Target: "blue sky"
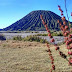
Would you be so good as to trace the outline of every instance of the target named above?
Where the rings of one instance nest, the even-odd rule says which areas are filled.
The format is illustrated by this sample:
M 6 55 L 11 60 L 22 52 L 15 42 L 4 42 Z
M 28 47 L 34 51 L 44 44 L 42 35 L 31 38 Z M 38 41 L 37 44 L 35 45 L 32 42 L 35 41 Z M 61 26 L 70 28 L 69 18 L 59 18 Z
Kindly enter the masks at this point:
M 49 10 L 59 15 L 60 15 L 60 11 L 59 11 L 57 6 L 60 5 L 63 11 L 64 11 L 64 15 L 66 16 L 65 7 L 64 0 L 0 0 L 0 28 L 4 28 L 12 24 L 26 15 L 32 11 L 37 10 Z M 68 14 L 70 18 L 70 22 L 71 20 L 72 22 L 70 14 L 72 11 L 72 0 L 67 0 L 67 6 Z

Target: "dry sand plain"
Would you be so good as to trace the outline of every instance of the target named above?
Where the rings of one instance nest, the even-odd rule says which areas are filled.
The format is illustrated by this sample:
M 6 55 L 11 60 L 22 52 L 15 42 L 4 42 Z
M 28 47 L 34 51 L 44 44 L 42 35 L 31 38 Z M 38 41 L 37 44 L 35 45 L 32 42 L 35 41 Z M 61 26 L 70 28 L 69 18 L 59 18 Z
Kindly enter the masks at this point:
M 48 55 L 46 44 L 44 44 L 36 42 L 30 42 L 26 41 L 28 42 L 18 41 L 11 40 L 8 40 L 0 42 L 0 72 L 50 72 L 51 65 L 50 60 Z M 55 51 L 55 47 L 51 45 L 50 45 L 52 52 L 53 55 L 55 60 L 54 63 L 55 61 L 56 70 L 53 72 L 71 72 L 72 68 L 72 66 L 68 66 L 68 62 L 64 59 L 60 57 L 57 51 Z M 67 54 L 67 50 L 65 45 L 61 45 L 60 47 L 62 52 L 63 51 L 66 55 Z

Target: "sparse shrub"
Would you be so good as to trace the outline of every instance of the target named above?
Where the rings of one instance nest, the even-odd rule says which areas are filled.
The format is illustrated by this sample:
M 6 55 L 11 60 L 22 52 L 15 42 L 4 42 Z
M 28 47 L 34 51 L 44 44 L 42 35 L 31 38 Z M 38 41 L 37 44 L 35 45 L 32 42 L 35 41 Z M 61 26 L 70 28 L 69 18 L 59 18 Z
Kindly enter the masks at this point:
M 47 36 L 47 34 L 38 34 L 35 36 Z
M 39 33 L 37 30 L 35 33 Z
M 22 37 L 21 36 L 20 36 L 13 37 L 13 40 L 17 40 L 21 41 L 22 39 Z
M 23 38 L 20 36 L 13 37 L 13 40 L 17 40 L 22 41 L 20 40 L 26 41 L 30 41 L 30 42 L 34 41 L 42 43 L 46 43 L 47 41 L 47 40 L 40 38 L 34 35 L 33 36 L 31 35 L 29 36 L 28 36 L 24 38 Z
M 40 39 L 41 44 L 42 43 L 46 43 L 46 40 L 44 39 Z
M 36 36 L 30 36 L 32 35 L 28 36 L 22 39 L 25 41 L 34 41 L 44 43 L 48 42 L 44 39 L 42 39 Z

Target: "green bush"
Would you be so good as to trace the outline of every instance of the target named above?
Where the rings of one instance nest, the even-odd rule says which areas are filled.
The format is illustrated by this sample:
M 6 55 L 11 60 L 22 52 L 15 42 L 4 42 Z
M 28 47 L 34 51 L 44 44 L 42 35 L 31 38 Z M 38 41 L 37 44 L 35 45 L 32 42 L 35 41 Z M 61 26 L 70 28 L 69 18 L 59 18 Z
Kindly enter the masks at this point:
M 20 36 L 13 37 L 13 40 L 17 40 L 22 41 L 20 40 L 26 41 L 30 41 L 30 42 L 34 41 L 42 43 L 46 43 L 47 41 L 44 39 L 40 38 L 36 36 L 30 36 L 32 35 L 28 36 L 24 38 L 23 38 Z
M 42 43 L 46 43 L 46 40 L 42 39 L 40 39 L 41 44 Z
M 22 37 L 21 36 L 20 36 L 13 37 L 13 40 L 17 40 L 21 41 L 22 39 Z
M 38 34 L 35 36 L 47 36 L 49 34 Z
M 28 36 L 22 39 L 25 41 L 32 41 L 30 42 L 34 41 L 44 43 L 48 42 L 44 39 L 40 38 L 36 36 Z

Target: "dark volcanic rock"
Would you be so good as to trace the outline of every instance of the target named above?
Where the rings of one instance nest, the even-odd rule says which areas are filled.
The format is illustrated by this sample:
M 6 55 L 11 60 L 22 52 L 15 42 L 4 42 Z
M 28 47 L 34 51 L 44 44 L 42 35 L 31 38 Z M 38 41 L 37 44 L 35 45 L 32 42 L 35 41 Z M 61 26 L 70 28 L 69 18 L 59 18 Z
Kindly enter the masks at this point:
M 2 35 L 0 35 L 0 40 L 6 40 L 6 38 Z

